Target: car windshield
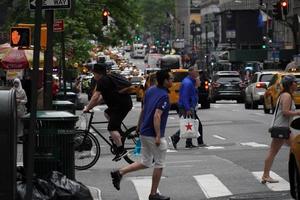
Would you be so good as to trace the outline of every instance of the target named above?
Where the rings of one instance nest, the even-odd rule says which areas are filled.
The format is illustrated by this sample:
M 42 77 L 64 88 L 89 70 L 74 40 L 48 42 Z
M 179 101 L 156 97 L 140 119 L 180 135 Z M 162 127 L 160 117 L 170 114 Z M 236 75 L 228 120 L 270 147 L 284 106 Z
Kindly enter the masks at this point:
M 241 82 L 241 79 L 239 77 L 235 76 L 224 76 L 222 77 L 218 77 L 220 78 L 216 81 L 219 82 Z
M 130 81 L 131 81 L 131 83 L 137 82 L 141 82 L 142 78 L 141 80 L 141 77 L 132 77 Z
M 188 72 L 173 72 L 174 80 L 173 82 L 181 82 L 188 74 Z
M 270 81 L 274 74 L 264 74 L 260 76 L 260 80 L 258 81 L 263 82 L 270 82 Z

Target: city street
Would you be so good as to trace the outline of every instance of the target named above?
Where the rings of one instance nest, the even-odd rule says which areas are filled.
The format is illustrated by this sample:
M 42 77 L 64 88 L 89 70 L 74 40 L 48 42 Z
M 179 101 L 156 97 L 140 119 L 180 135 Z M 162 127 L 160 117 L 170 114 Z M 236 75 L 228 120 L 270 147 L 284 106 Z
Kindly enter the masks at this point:
M 159 188 L 160 192 L 170 196 L 172 200 L 182 200 L 187 199 L 191 200 L 208 199 L 281 199 L 292 199 L 289 195 L 288 170 L 288 161 L 289 147 L 283 147 L 277 156 L 272 169 L 273 177 L 281 181 L 277 184 L 270 184 L 264 185 L 260 183 L 260 179 L 263 168 L 264 161 L 270 141 L 269 133 L 267 132 L 272 116 L 263 114 L 262 107 L 258 110 L 245 110 L 243 104 L 238 104 L 234 101 L 219 101 L 212 105 L 210 109 L 199 109 L 198 114 L 202 122 L 204 130 L 204 142 L 209 146 L 205 147 L 190 149 L 185 148 L 185 141 L 181 140 L 178 145 L 178 149 L 174 150 L 170 145 L 167 155 L 167 162 Z M 122 160 L 116 163 L 111 160 L 113 157 L 108 148 L 101 140 L 101 156 L 97 164 L 89 170 L 83 171 L 76 171 L 76 178 L 80 181 L 87 185 L 99 188 L 101 191 L 103 200 L 147 200 L 150 189 L 152 169 L 132 173 L 125 176 L 121 183 L 121 190 L 117 191 L 113 186 L 110 176 L 110 171 L 128 164 Z M 169 116 L 166 133 L 167 137 L 171 135 L 179 128 L 179 122 L 178 117 L 174 111 L 171 111 Z M 136 124 L 138 115 L 140 111 L 140 102 L 134 102 L 134 107 L 125 120 L 125 124 L 130 126 Z M 103 112 L 106 106 L 99 106 L 97 109 L 96 119 L 103 119 Z

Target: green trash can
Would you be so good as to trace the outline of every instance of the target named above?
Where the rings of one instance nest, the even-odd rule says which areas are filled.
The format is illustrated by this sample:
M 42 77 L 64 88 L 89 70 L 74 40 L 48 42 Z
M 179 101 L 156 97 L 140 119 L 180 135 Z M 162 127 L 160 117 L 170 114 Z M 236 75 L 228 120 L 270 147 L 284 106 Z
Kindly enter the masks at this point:
M 57 93 L 55 98 L 57 99 L 55 100 L 63 100 L 70 101 L 75 104 L 76 107 L 77 99 L 77 94 L 73 92 L 66 92 L 66 94 L 65 96 L 63 91 L 61 91 Z
M 69 178 L 75 180 L 74 161 L 74 144 L 73 139 L 75 130 L 74 129 L 78 117 L 68 112 L 64 111 L 37 111 L 37 131 L 35 137 L 35 152 L 33 156 L 34 158 L 34 171 L 37 176 L 42 178 L 46 178 L 53 171 L 59 171 L 66 175 Z M 27 152 L 26 151 L 28 143 L 28 133 L 29 127 L 30 113 L 23 117 L 24 125 L 24 133 L 23 156 L 24 156 L 23 160 L 26 161 Z M 24 162 L 24 167 L 26 167 L 26 162 Z
M 74 103 L 73 103 L 70 101 L 54 100 L 56 101 L 52 101 L 52 106 L 54 110 L 61 111 L 67 111 L 73 114 L 75 114 L 75 107 Z

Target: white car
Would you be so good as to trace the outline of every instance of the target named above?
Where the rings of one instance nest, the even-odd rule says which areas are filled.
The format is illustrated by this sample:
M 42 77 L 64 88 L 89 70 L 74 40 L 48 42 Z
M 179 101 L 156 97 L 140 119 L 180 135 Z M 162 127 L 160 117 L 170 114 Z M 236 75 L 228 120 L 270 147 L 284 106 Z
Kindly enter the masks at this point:
M 245 109 L 257 109 L 258 107 L 258 105 L 262 105 L 263 103 L 264 98 L 264 94 L 269 83 L 269 82 L 275 73 L 279 72 L 277 71 L 261 71 L 263 72 L 258 72 L 254 73 L 253 77 L 248 85 L 245 90 Z

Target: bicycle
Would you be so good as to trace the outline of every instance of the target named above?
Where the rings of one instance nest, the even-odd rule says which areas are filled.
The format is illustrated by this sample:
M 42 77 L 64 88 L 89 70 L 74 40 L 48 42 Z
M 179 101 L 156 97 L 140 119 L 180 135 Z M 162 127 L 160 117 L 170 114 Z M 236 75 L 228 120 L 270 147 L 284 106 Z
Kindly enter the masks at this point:
M 116 155 L 117 146 L 114 143 L 110 135 L 108 139 L 93 125 L 100 124 L 104 124 L 109 122 L 105 121 L 93 122 L 94 112 L 83 113 L 80 117 L 82 119 L 79 121 L 86 123 L 84 124 L 85 128 L 83 129 L 77 128 L 75 131 L 74 141 L 75 157 L 75 169 L 80 170 L 85 170 L 90 168 L 95 165 L 100 157 L 101 149 L 99 141 L 95 135 L 97 135 L 101 138 L 110 146 L 110 150 L 113 155 Z M 121 136 L 124 147 L 129 153 L 122 158 L 130 164 L 134 162 L 139 158 L 139 154 L 136 149 L 136 145 L 139 135 L 136 131 L 136 126 L 130 127 L 128 129 L 122 121 L 122 126 L 126 131 L 120 131 Z M 88 120 L 87 114 L 90 114 L 90 118 Z M 90 132 L 91 128 L 95 133 Z M 120 158 L 118 161 L 122 159 Z

